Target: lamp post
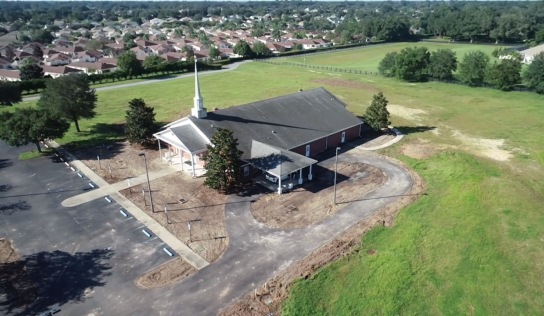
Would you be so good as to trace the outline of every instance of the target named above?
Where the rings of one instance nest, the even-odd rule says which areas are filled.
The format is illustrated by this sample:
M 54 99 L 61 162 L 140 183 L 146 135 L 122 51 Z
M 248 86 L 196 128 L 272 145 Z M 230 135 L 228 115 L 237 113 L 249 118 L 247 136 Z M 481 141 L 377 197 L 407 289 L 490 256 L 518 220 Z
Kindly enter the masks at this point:
M 338 153 L 341 148 L 340 147 L 336 147 L 336 151 L 335 166 L 334 184 L 334 195 L 333 202 L 335 206 L 336 204 L 336 192 L 337 174 L 337 167 L 338 157 Z
M 154 206 L 152 194 L 150 186 L 150 182 L 149 178 L 147 162 L 146 155 L 145 153 L 140 153 L 139 156 L 142 157 L 143 155 L 146 169 L 147 181 L 148 185 L 148 189 L 150 197 L 150 201 L 153 214 L 154 212 Z

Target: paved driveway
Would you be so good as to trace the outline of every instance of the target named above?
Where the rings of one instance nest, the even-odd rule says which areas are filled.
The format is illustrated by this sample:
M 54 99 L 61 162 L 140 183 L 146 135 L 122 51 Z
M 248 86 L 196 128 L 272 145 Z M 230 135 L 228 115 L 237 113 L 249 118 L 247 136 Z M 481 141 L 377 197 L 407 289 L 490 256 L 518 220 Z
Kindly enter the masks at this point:
M 68 209 L 60 206 L 61 200 L 89 189 L 88 181 L 79 177 L 63 164 L 45 157 L 27 161 L 17 161 L 19 152 L 27 151 L 33 147 L 11 148 L 0 142 L 0 238 L 5 237 L 12 239 L 19 254 L 26 263 L 28 276 L 38 284 L 38 300 L 27 309 L 16 309 L 17 304 L 8 297 L 5 301 L 0 295 L 0 315 L 33 315 L 54 304 L 60 304 L 62 309 L 58 315 L 111 315 L 156 314 L 143 298 L 146 292 L 134 286 L 134 279 L 146 271 L 170 259 L 163 250 L 159 239 L 149 238 L 143 234 L 141 224 L 133 218 L 126 219 L 119 211 L 120 207 L 114 203 L 109 204 L 104 198 L 73 208 Z M 25 297 L 32 297 L 36 292 L 24 291 Z M 10 292 L 6 287 L 0 290 Z

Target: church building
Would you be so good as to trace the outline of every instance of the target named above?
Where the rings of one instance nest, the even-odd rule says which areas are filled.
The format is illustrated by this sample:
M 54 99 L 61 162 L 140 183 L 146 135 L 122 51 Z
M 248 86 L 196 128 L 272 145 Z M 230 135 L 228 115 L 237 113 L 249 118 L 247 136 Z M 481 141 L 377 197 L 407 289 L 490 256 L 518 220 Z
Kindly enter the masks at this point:
M 348 111 L 345 104 L 323 87 L 305 91 L 301 91 L 278 97 L 219 110 L 207 112 L 200 91 L 197 66 L 195 62 L 195 89 L 194 106 L 191 111 L 191 115 L 164 126 L 160 132 L 153 135 L 158 139 L 162 159 L 174 164 L 179 164 L 181 169 L 188 171 L 195 177 L 205 173 L 203 157 L 207 152 L 207 145 L 218 127 L 232 131 L 239 143 L 238 147 L 242 152 L 242 172 L 246 178 L 264 177 L 277 185 L 278 194 L 287 189 L 292 188 L 293 182 L 301 184 L 306 180 L 312 180 L 312 165 L 318 162 L 311 157 L 328 149 L 337 147 L 344 143 L 361 136 L 361 128 L 363 121 Z M 166 144 L 169 152 L 161 153 Z M 288 178 L 289 185 L 284 184 Z

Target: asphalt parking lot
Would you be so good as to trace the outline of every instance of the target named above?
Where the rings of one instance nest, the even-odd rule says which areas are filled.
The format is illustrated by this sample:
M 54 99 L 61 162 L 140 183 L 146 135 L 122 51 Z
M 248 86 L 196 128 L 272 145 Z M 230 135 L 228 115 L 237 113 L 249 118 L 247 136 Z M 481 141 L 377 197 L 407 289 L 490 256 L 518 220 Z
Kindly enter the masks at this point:
M 163 250 L 164 245 L 160 239 L 146 236 L 142 231 L 143 225 L 130 216 L 124 217 L 120 212 L 120 207 L 115 201 L 108 203 L 104 198 L 73 208 L 65 208 L 60 205 L 64 199 L 91 189 L 88 180 L 80 177 L 55 157 L 43 157 L 27 161 L 18 161 L 18 155 L 35 147 L 10 148 L 2 142 L 0 146 L 0 238 L 10 238 L 26 266 L 26 272 L 36 286 L 28 296 L 36 295 L 37 299 L 29 306 L 21 307 L 21 303 L 15 299 L 9 289 L 0 289 L 0 315 L 36 315 L 58 304 L 61 310 L 57 315 L 152 315 L 157 313 L 145 301 L 146 292 L 136 287 L 133 281 L 141 274 L 171 259 Z

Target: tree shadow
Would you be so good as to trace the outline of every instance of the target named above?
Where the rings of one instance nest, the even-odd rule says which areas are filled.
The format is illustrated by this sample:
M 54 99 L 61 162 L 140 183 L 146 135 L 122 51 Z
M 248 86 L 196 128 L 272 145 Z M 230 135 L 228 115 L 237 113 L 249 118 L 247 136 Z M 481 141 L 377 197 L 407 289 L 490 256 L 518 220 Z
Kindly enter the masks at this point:
M 6 192 L 14 188 L 12 185 L 8 184 L 6 185 L 0 185 L 0 192 Z
M 11 160 L 9 159 L 0 159 L 0 169 L 1 169 L 11 166 L 13 164 Z
M 0 264 L 0 310 L 5 315 L 12 315 L 19 316 L 36 314 L 53 305 L 62 305 L 72 301 L 82 302 L 93 288 L 105 285 L 104 278 L 110 275 L 110 265 L 103 262 L 113 257 L 113 251 L 105 249 L 101 250 L 96 249 L 90 252 L 79 252 L 72 254 L 58 250 L 51 252 L 40 252 L 13 262 Z
M 112 143 L 110 142 L 118 141 L 124 138 L 124 124 L 115 124 L 97 123 L 92 126 L 89 130 L 77 133 L 77 135 L 84 136 L 90 136 L 83 139 L 79 139 L 69 143 L 63 146 L 71 150 L 85 148 L 107 144 Z
M 406 135 L 411 134 L 426 132 L 431 131 L 436 129 L 436 127 L 432 126 L 396 126 L 398 127 L 394 127 L 399 130 L 401 133 Z
M 0 205 L 0 215 L 11 215 L 16 212 L 23 211 L 28 211 L 33 207 L 25 201 L 21 200 L 17 202 L 10 203 L 8 204 Z

